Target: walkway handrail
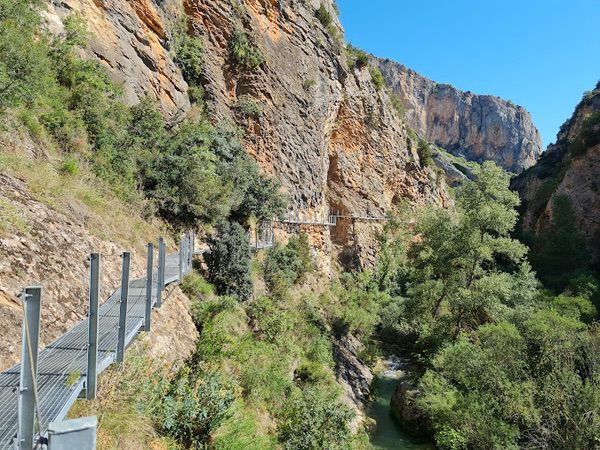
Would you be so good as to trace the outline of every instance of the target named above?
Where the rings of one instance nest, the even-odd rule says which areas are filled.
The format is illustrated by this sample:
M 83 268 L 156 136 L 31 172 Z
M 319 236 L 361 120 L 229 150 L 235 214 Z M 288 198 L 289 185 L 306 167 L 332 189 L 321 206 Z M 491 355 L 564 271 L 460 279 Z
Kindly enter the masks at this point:
M 123 257 L 121 288 L 114 292 L 103 304 L 99 305 L 101 255 L 93 252 L 90 257 L 90 280 L 88 316 L 39 353 L 38 348 L 42 287 L 25 288 L 22 298 L 24 307 L 22 360 L 25 370 L 20 363 L 0 373 L 0 450 L 31 450 L 40 438 L 44 437 L 49 423 L 63 420 L 75 400 L 82 394 L 89 399 L 96 397 L 97 376 L 114 362 L 122 364 L 124 354 L 139 332 L 151 330 L 151 309 L 161 307 L 161 294 L 167 285 L 180 282 L 191 269 L 195 237 L 187 231 L 181 238 L 179 251 L 166 256 L 164 249 L 164 240 L 160 237 L 158 264 L 155 272 L 153 265 L 154 246 L 149 242 L 147 249 L 146 276 L 129 282 L 129 271 L 130 253 L 124 252 Z

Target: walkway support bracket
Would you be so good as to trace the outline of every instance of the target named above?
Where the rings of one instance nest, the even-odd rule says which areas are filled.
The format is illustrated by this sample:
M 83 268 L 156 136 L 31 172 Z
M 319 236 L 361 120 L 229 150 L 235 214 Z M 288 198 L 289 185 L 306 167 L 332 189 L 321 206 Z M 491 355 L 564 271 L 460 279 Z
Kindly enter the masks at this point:
M 179 255 L 178 253 L 179 259 L 179 263 L 178 267 L 179 269 L 178 277 L 178 281 L 181 283 L 183 279 L 185 259 L 184 260 L 185 246 L 186 238 L 185 234 L 184 234 L 180 236 Z
M 153 243 L 148 243 L 147 246 L 146 288 L 146 299 L 144 321 L 144 325 L 143 327 L 144 331 L 149 332 L 151 328 L 152 296 L 153 284 L 153 265 L 154 247 Z
M 162 301 L 162 293 L 164 289 L 165 281 L 165 269 L 166 255 L 165 242 L 163 237 L 160 237 L 158 241 L 158 261 L 157 282 L 156 307 L 161 307 Z

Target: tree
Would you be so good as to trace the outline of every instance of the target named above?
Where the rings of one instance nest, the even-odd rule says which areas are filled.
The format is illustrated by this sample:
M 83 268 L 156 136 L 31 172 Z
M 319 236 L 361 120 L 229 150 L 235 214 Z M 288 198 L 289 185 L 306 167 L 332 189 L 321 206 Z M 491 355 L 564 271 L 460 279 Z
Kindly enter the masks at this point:
M 409 327 L 418 337 L 422 344 L 432 350 L 447 341 L 455 339 L 461 332 L 476 329 L 480 324 L 503 319 L 507 307 L 530 302 L 535 291 L 536 281 L 525 259 L 526 247 L 508 236 L 516 223 L 517 215 L 515 208 L 518 204 L 518 196 L 508 189 L 509 176 L 493 163 L 485 162 L 474 180 L 465 182 L 458 190 L 456 211 L 437 209 L 427 211 L 415 226 L 416 239 L 408 246 L 406 275 L 397 282 L 407 285 L 406 318 Z
M 217 159 L 210 150 L 211 130 L 209 123 L 203 121 L 197 122 L 191 121 L 183 123 L 166 143 L 151 166 L 150 173 L 145 182 L 145 189 L 148 195 L 155 203 L 160 214 L 176 226 L 192 226 L 198 223 L 214 223 L 225 217 L 229 211 L 229 201 L 232 187 L 227 185 L 217 172 Z
M 203 254 L 208 270 L 208 279 L 215 287 L 218 294 L 234 296 L 241 301 L 248 299 L 252 292 L 250 243 L 246 233 L 242 226 L 234 222 L 220 221 L 215 228 L 215 232 L 207 238 L 207 244 L 210 249 Z
M 284 449 L 297 450 L 343 449 L 348 447 L 350 432 L 348 425 L 354 414 L 348 407 L 342 404 L 333 396 L 325 396 L 315 388 L 309 387 L 290 398 L 282 413 L 278 428 L 280 441 Z
M 46 88 L 54 83 L 53 75 L 48 54 L 48 42 L 45 36 L 36 37 L 36 32 L 40 22 L 39 7 L 41 2 L 33 0 L 0 0 L 0 112 L 6 108 L 26 104 L 31 105 Z
M 505 322 L 485 325 L 441 351 L 433 360 L 433 368 L 426 373 L 420 382 L 421 396 L 417 401 L 418 405 L 433 422 L 437 444 L 444 449 L 469 449 L 518 448 L 520 428 L 536 424 L 537 417 L 534 405 L 534 386 L 527 376 L 526 353 L 526 342 L 514 325 Z
M 534 242 L 532 250 L 532 263 L 544 285 L 559 293 L 568 285 L 570 279 L 575 277 L 588 269 L 591 258 L 584 237 L 577 229 L 575 225 L 575 214 L 569 197 L 565 195 L 557 195 L 553 197 L 551 226 L 541 232 Z
M 216 128 L 212 134 L 210 148 L 217 157 L 217 172 L 223 179 L 225 184 L 231 187 L 229 219 L 244 224 L 253 216 L 258 222 L 270 219 L 283 213 L 286 205 L 284 198 L 279 192 L 280 186 L 277 180 L 262 176 L 256 163 L 247 153 L 240 142 L 235 131 L 225 128 Z

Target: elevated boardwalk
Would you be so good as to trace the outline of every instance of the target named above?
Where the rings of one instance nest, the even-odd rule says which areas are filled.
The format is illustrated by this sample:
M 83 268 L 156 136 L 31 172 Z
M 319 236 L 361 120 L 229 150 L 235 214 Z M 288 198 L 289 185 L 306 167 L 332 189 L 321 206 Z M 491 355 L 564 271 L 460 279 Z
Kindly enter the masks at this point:
M 79 322 L 65 334 L 39 353 L 37 387 L 41 420 L 41 431 L 47 430 L 48 423 L 63 419 L 74 402 L 85 388 L 87 366 L 88 318 Z M 0 374 L 0 450 L 13 450 L 13 441 L 17 434 L 18 414 L 18 396 L 21 365 L 16 365 Z M 99 309 L 98 346 L 98 374 L 116 360 L 116 355 L 121 289 L 117 289 Z M 129 345 L 143 327 L 146 302 L 146 277 L 130 281 L 127 308 L 127 317 L 125 335 L 125 346 Z M 164 284 L 167 285 L 179 279 L 179 252 L 166 256 Z M 153 283 L 153 305 L 155 304 L 157 284 Z
M 385 216 L 374 216 L 367 214 L 359 214 L 349 213 L 331 212 L 327 215 L 313 215 L 304 211 L 293 211 L 287 213 L 282 219 L 276 220 L 274 222 L 291 225 L 319 226 L 322 227 L 336 227 L 338 220 L 350 220 L 356 222 L 384 222 L 389 219 Z

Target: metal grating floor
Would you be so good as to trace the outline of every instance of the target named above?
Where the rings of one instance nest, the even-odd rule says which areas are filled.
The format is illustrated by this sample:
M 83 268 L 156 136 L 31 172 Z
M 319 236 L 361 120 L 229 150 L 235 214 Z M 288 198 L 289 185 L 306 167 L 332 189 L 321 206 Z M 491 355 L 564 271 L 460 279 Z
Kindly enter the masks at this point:
M 84 318 L 66 333 L 39 353 L 38 362 L 38 391 L 42 420 L 41 426 L 44 431 L 50 422 L 63 419 L 74 402 L 84 388 L 87 365 L 88 320 Z M 20 364 L 0 373 L 0 450 L 9 450 L 13 448 L 13 440 L 16 436 L 18 415 L 17 410 Z M 100 306 L 99 313 L 98 342 L 98 375 L 114 361 L 116 352 L 120 293 L 120 288 L 110 296 L 107 301 Z M 143 325 L 145 305 L 146 286 L 146 277 L 130 281 L 127 314 L 125 346 L 132 342 Z M 165 273 L 165 285 L 177 281 L 179 272 L 179 253 L 166 256 Z M 80 376 L 68 387 L 67 382 L 73 381 L 74 374 Z M 153 294 L 154 302 L 156 298 L 156 285 L 154 285 Z

